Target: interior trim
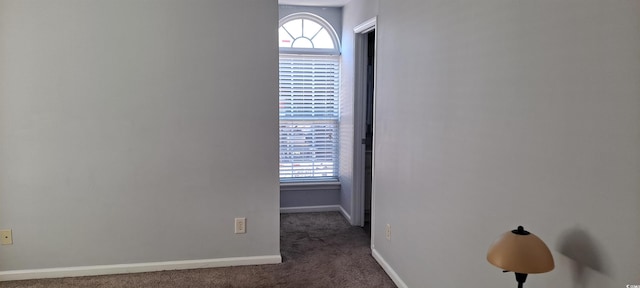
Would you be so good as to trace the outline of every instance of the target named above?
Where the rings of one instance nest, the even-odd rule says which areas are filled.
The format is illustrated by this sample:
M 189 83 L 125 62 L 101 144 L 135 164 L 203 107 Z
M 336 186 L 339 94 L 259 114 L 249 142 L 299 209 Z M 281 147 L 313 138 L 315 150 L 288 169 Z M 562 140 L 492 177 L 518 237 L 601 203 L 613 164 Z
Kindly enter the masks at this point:
M 242 257 L 176 261 L 142 263 L 107 265 L 69 267 L 42 269 L 20 270 L 0 271 L 0 281 L 7 281 L 37 279 L 52 278 L 73 277 L 118 274 L 149 272 L 168 270 L 177 270 L 207 268 L 250 265 L 273 264 L 282 263 L 282 259 L 281 255 L 268 255 L 264 256 Z
M 326 181 L 324 182 L 280 182 L 280 191 L 304 190 L 341 190 L 341 183 L 337 181 Z
M 389 276 L 396 285 L 400 288 L 408 288 L 408 287 L 396 272 L 391 267 L 378 252 L 378 251 L 373 248 L 372 249 L 372 255 L 374 259 L 378 262 L 383 269 Z

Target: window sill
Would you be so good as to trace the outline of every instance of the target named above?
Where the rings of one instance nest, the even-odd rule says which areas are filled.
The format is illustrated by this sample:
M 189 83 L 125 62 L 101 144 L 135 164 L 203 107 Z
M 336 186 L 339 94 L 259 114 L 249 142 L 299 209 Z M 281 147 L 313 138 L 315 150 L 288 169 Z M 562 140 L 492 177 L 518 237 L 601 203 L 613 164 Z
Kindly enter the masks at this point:
M 280 182 L 280 191 L 304 190 L 337 190 L 341 189 L 341 183 L 338 181 L 324 181 L 320 182 Z

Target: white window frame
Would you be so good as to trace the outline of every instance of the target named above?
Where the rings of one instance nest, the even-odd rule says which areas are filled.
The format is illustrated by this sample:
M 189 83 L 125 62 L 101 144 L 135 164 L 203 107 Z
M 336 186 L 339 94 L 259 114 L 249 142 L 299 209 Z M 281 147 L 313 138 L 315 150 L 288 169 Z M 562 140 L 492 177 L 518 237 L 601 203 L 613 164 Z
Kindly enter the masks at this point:
M 281 57 L 294 57 L 294 56 L 307 58 L 315 56 L 323 58 L 333 58 L 337 59 L 338 65 L 340 65 L 340 45 L 337 34 L 331 25 L 324 19 L 314 14 L 302 12 L 304 13 L 295 13 L 282 18 L 279 23 L 279 28 L 286 23 L 293 20 L 302 19 L 314 21 L 327 31 L 333 41 L 334 49 L 318 48 L 294 48 L 280 47 L 279 50 Z M 339 187 L 339 147 L 339 141 L 336 145 L 335 160 L 334 164 L 335 168 L 335 174 L 331 177 L 302 177 L 280 178 L 281 187 L 292 189 L 302 188 L 311 189 L 315 186 L 335 186 Z M 340 116 L 339 109 L 336 117 L 337 129 L 336 137 L 339 137 L 339 126 Z M 338 88 L 336 92 L 338 97 L 340 89 Z M 338 67 L 338 78 L 340 72 L 340 66 Z M 338 98 L 336 102 L 338 106 L 340 102 Z M 340 85 L 340 80 L 338 79 L 338 85 Z
M 305 12 L 299 12 L 301 13 L 296 13 L 283 17 L 279 22 L 279 28 L 286 23 L 293 20 L 299 19 L 303 19 L 313 21 L 321 25 L 329 34 L 334 44 L 334 49 L 312 48 L 287 48 L 281 47 L 279 48 L 280 54 L 303 54 L 326 55 L 340 55 L 341 48 L 340 47 L 340 42 L 337 36 L 337 34 L 333 27 L 323 18 L 314 14 Z

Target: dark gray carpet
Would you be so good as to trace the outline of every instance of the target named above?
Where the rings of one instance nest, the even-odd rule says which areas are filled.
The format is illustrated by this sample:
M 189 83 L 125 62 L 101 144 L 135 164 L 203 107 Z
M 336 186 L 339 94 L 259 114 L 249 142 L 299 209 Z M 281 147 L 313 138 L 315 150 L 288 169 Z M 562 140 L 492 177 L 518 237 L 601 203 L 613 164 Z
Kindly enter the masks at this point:
M 54 287 L 222 287 L 226 288 L 235 287 L 267 288 L 265 287 L 318 288 L 341 287 L 349 288 L 364 287 L 396 287 L 372 257 L 368 237 L 362 228 L 350 226 L 338 212 L 281 214 L 281 253 L 283 257 L 283 264 L 216 268 L 157 272 L 100 276 L 1 282 L 0 287 Z

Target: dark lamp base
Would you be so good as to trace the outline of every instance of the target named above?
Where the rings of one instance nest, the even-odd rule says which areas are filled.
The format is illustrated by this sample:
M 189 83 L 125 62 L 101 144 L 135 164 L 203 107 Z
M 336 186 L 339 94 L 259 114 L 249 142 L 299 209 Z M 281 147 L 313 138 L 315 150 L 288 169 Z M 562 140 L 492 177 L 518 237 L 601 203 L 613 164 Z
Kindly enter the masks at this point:
M 523 288 L 523 285 L 527 278 L 528 274 L 518 273 L 516 272 L 515 274 L 516 280 L 518 283 L 518 288 Z

